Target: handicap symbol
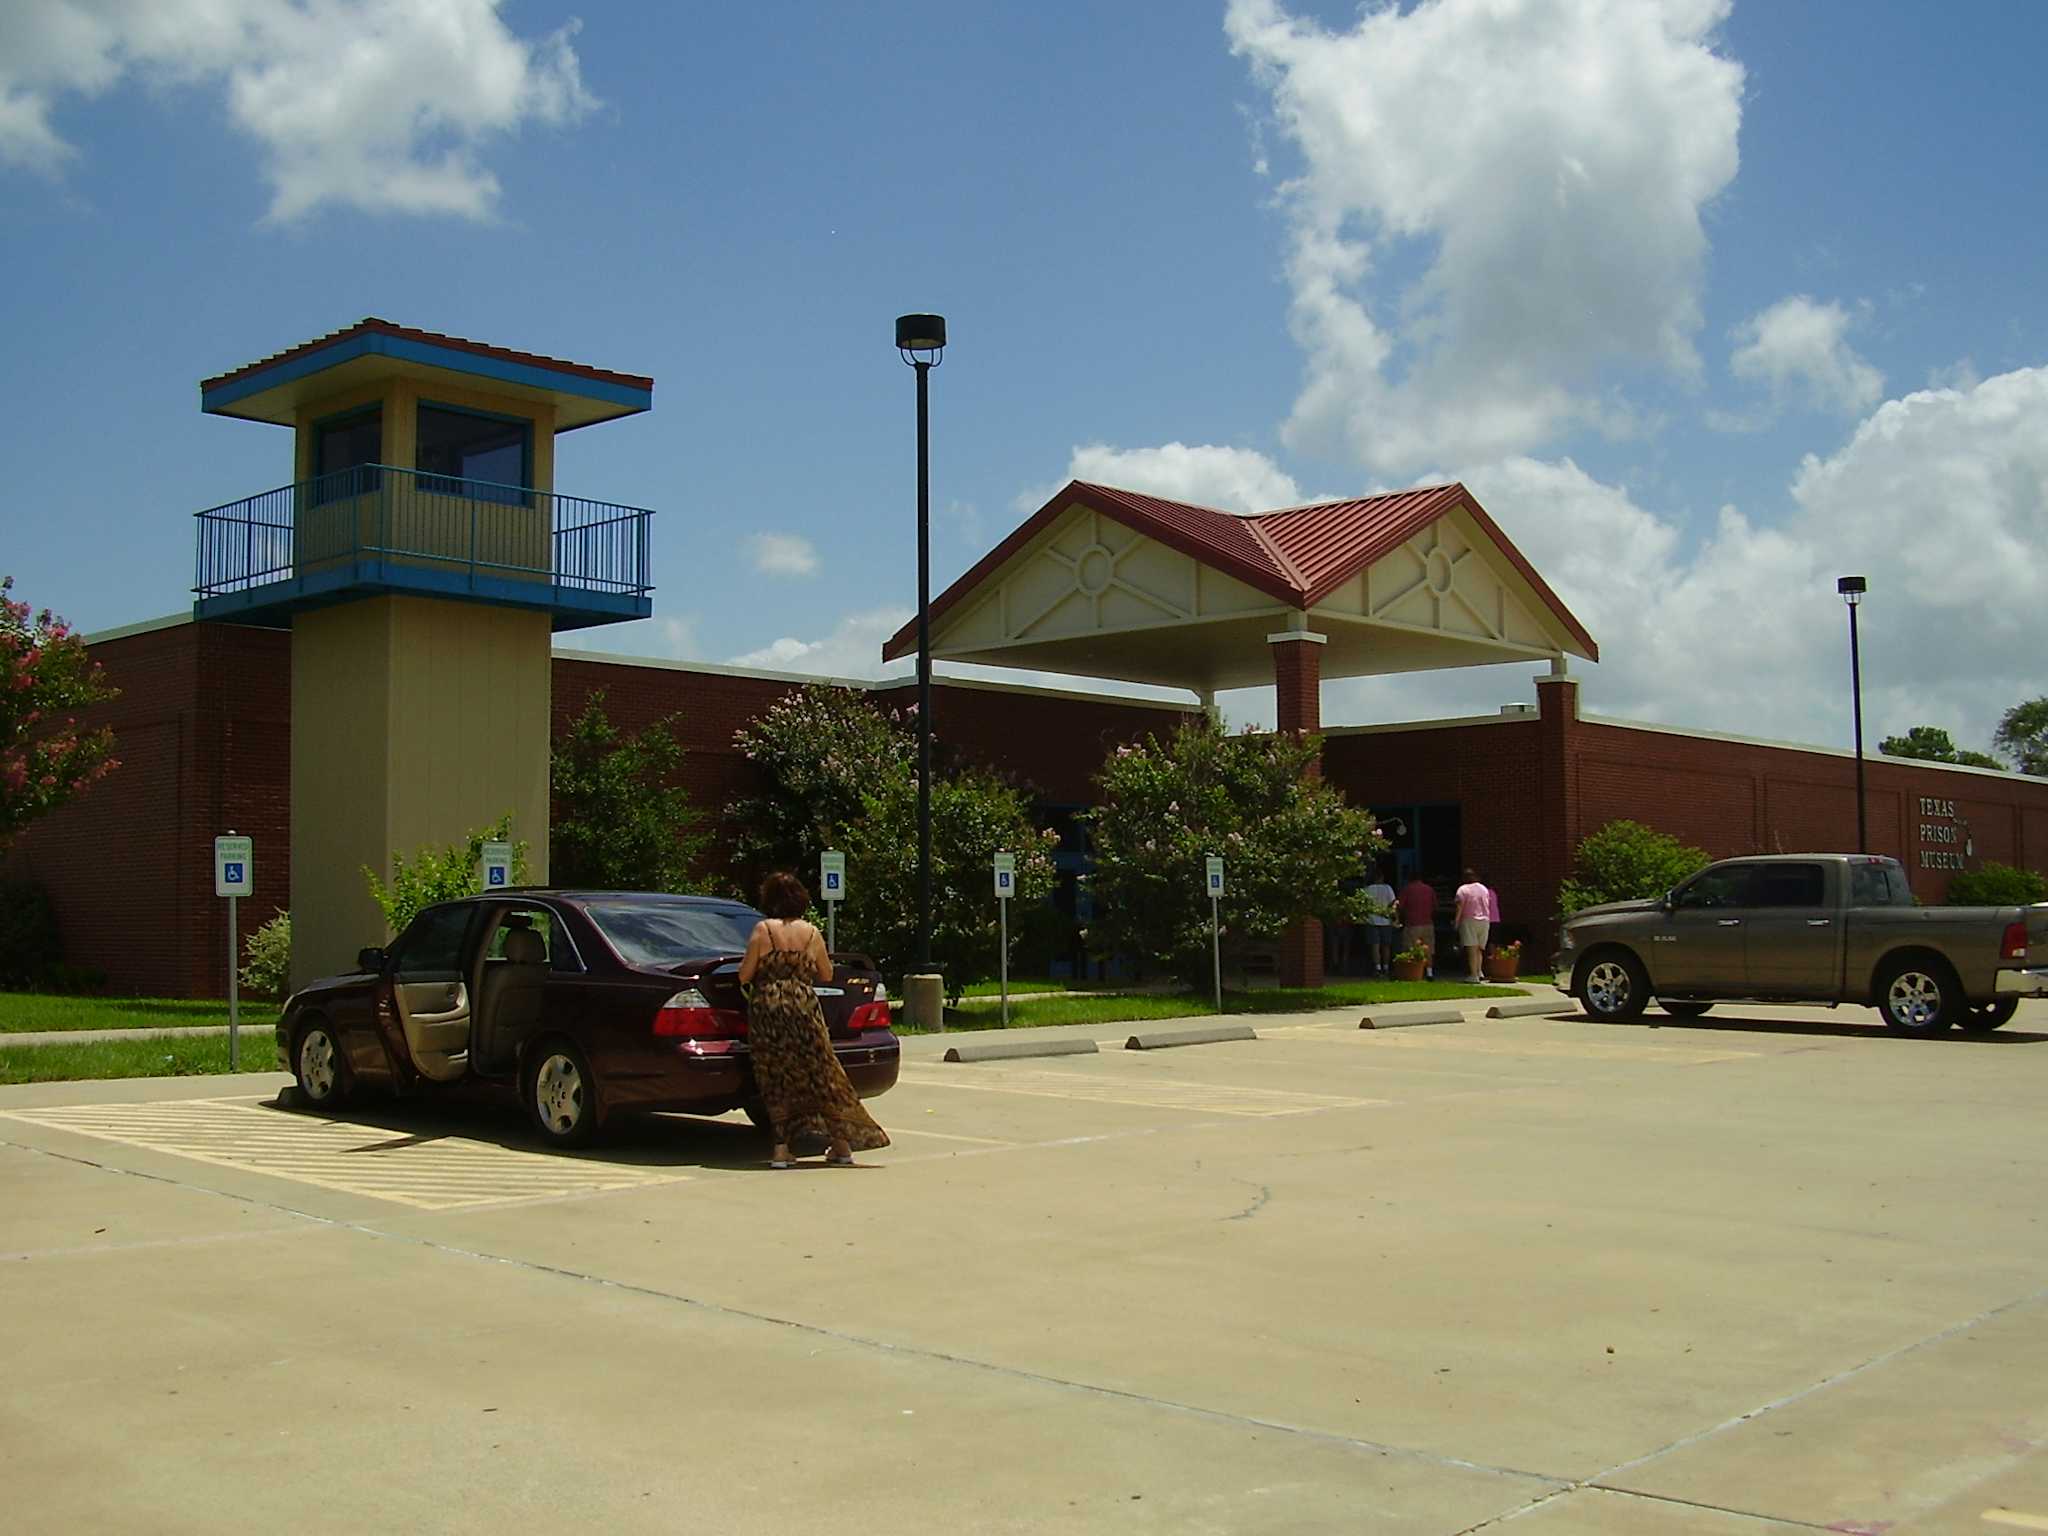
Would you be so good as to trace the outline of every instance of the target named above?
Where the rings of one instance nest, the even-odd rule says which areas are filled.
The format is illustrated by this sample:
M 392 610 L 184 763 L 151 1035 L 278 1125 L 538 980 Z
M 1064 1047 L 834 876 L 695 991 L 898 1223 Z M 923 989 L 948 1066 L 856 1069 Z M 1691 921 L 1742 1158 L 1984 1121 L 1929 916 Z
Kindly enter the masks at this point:
M 492 865 L 488 871 L 489 878 L 488 883 L 493 886 L 501 886 L 505 885 L 506 871 L 503 866 Z
M 237 862 L 226 862 L 224 866 L 224 879 L 226 883 L 233 884 L 244 883 L 244 864 Z

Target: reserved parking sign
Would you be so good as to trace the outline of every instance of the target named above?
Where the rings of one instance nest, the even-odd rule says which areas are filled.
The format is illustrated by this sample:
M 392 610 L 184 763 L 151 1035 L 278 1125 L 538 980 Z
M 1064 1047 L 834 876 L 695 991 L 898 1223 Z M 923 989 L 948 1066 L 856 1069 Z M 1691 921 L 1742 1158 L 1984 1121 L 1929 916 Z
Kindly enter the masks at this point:
M 216 896 L 237 897 L 253 894 L 253 839 L 243 836 L 220 836 L 214 840 Z

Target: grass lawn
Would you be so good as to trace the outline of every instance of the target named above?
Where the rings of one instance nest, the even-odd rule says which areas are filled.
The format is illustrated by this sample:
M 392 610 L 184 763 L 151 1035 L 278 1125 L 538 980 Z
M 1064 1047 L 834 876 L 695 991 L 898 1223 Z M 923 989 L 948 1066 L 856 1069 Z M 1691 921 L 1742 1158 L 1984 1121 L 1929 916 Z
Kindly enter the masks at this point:
M 225 1036 L 58 1044 L 0 1049 L 0 1084 L 99 1079 L 225 1074 L 229 1071 L 229 1041 Z M 268 1026 L 241 1030 L 239 1070 L 243 1072 L 275 1071 L 274 1033 Z
M 226 1000 L 126 998 L 11 992 L 0 992 L 0 1034 L 25 1032 L 173 1027 L 228 1023 Z M 279 1010 L 273 1002 L 242 998 L 238 1017 L 245 1028 L 253 1026 L 267 1033 L 277 1020 Z
M 1510 998 L 1526 995 L 1513 986 L 1469 986 L 1461 983 L 1368 981 L 1338 983 L 1315 989 L 1261 988 L 1223 993 L 1225 1014 L 1296 1012 L 1379 1003 L 1487 997 Z M 1212 1014 L 1213 998 L 1207 994 L 1124 994 L 1116 995 L 1035 997 L 1013 993 L 1010 1011 L 1010 1028 L 1050 1025 L 1114 1023 Z M 958 1008 L 947 1010 L 948 1031 L 1002 1028 L 1000 999 L 979 995 L 971 988 Z M 899 1014 L 898 1032 L 917 1033 L 902 1026 Z

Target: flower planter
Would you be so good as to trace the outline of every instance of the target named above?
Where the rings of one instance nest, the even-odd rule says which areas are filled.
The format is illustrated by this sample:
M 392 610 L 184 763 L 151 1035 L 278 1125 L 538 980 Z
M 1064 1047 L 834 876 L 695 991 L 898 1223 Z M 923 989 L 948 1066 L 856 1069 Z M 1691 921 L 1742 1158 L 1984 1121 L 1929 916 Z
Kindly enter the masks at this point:
M 1422 980 L 1428 963 L 1426 959 L 1407 960 L 1395 959 L 1390 962 L 1393 980 L 1413 982 Z
M 1484 974 L 1488 979 L 1496 981 L 1512 981 L 1516 979 L 1518 971 L 1519 955 L 1501 955 L 1497 953 L 1485 956 L 1483 967 Z

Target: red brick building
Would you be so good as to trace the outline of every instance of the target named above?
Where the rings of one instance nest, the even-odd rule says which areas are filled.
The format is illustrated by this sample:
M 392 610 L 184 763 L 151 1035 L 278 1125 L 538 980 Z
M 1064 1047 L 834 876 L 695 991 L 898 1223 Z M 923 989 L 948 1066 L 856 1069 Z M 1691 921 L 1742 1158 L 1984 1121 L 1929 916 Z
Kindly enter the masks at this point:
M 98 712 L 115 730 L 122 767 L 79 800 L 20 838 L 6 873 L 42 883 L 54 899 L 69 961 L 102 969 L 116 991 L 205 996 L 224 990 L 225 903 L 212 894 L 212 838 L 231 829 L 256 839 L 256 896 L 241 905 L 243 937 L 289 900 L 290 632 L 172 619 L 92 637 L 91 648 L 122 695 Z M 1853 754 L 1581 715 L 1573 679 L 1538 677 L 1538 703 L 1483 717 L 1399 725 L 1334 727 L 1325 732 L 1324 774 L 1352 800 L 1401 825 L 1392 858 L 1438 878 L 1472 864 L 1501 892 L 1505 927 L 1547 952 L 1557 889 L 1579 839 L 1617 817 L 1639 820 L 1719 855 L 1853 847 L 1856 827 Z M 1872 850 L 1902 858 L 1923 901 L 1940 901 L 1952 871 L 1990 861 L 2048 869 L 2048 779 L 1875 757 L 1866 766 Z M 1044 807 L 1063 810 L 1088 804 L 1094 771 L 1114 745 L 1169 728 L 1188 707 L 1068 691 L 945 679 L 934 681 L 936 727 L 949 748 L 1031 784 Z M 806 679 L 789 675 L 563 651 L 554 660 L 553 707 L 558 730 L 601 688 L 612 720 L 626 730 L 678 715 L 688 788 L 700 805 L 719 806 L 748 784 L 748 767 L 732 745 L 735 730 Z M 906 679 L 864 686 L 885 704 L 912 695 Z

